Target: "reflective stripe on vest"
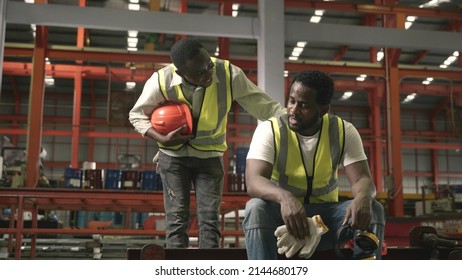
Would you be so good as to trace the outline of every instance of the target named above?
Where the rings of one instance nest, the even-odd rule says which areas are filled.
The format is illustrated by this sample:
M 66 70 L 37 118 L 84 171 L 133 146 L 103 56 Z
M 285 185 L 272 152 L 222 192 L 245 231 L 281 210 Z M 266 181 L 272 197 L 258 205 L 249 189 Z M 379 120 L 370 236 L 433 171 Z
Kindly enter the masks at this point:
M 309 201 L 313 203 L 320 202 L 334 202 L 338 201 L 337 175 L 338 165 L 343 154 L 344 138 L 344 128 L 343 121 L 337 116 L 325 114 L 322 120 L 322 124 L 316 149 L 315 150 L 312 181 L 308 174 L 307 168 L 304 164 L 304 155 L 299 143 L 299 140 L 296 133 L 289 129 L 287 123 L 287 115 L 283 115 L 277 118 L 271 118 L 273 132 L 275 137 L 276 157 L 272 175 L 272 180 L 277 181 L 280 186 L 291 192 L 297 197 L 302 198 L 307 195 L 307 189 L 310 196 Z M 311 185 L 313 189 L 308 189 Z
M 197 127 L 194 138 L 189 140 L 188 144 L 198 150 L 211 151 L 224 151 L 227 149 L 226 136 L 227 114 L 231 108 L 232 102 L 231 71 L 229 61 L 211 58 L 215 65 L 214 70 L 217 76 L 219 83 L 213 83 L 205 89 L 205 92 L 194 92 L 192 105 L 186 98 L 180 84 L 173 86 L 171 84 L 176 68 L 171 64 L 158 71 L 159 75 L 159 83 L 162 93 L 166 100 L 179 101 L 187 104 L 192 110 L 193 119 L 197 121 Z M 162 148 L 176 150 L 180 149 L 183 145 L 165 147 L 160 145 Z

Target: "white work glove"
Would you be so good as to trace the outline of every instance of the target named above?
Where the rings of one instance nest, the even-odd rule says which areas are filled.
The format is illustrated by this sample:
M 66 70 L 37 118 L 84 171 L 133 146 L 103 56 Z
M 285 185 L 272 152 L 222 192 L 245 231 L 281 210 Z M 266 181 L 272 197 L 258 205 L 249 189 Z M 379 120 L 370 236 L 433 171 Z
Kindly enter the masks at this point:
M 275 232 L 275 236 L 277 237 L 277 241 L 278 253 L 281 254 L 285 254 L 286 258 L 290 258 L 294 256 L 305 244 L 304 240 L 299 240 L 295 239 L 292 235 L 288 233 L 287 227 L 285 225 L 281 225 L 283 226 L 278 227 Z
M 277 238 L 277 245 L 279 254 L 285 254 L 286 258 L 291 258 L 300 250 L 299 256 L 306 259 L 311 257 L 320 241 L 321 235 L 327 232 L 328 228 L 324 224 L 320 216 L 316 215 L 312 218 L 307 217 L 309 227 L 310 235 L 306 236 L 304 240 L 297 240 L 295 237 L 288 233 L 287 227 L 283 225 L 277 228 L 274 234 Z
M 299 257 L 307 259 L 311 257 L 319 243 L 322 235 L 328 231 L 328 229 L 323 222 L 319 215 L 316 215 L 311 218 L 306 219 L 308 220 L 310 235 L 305 237 L 305 244 L 301 249 L 299 253 Z

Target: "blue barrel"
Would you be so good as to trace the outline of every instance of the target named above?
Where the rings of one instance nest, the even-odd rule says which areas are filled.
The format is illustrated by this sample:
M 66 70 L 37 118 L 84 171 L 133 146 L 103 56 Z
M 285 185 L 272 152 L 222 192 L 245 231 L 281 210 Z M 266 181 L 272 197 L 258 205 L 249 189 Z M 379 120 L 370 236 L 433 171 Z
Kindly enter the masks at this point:
M 86 228 L 89 221 L 93 219 L 94 212 L 88 211 L 77 211 L 76 214 L 76 226 L 80 228 Z
M 112 219 L 114 225 L 123 225 L 123 216 L 124 216 L 122 212 L 114 212 L 113 219 L 113 221 Z
M 145 170 L 142 174 L 142 178 L 141 189 L 144 190 L 150 190 L 155 191 L 162 190 L 162 187 L 160 179 L 160 175 L 155 171 L 149 170 Z
M 78 188 L 78 189 L 82 188 L 82 171 L 81 169 L 71 168 L 67 167 L 69 168 L 65 168 L 64 181 L 64 187 L 67 188 Z
M 122 175 L 122 170 L 116 169 L 107 169 L 105 173 L 105 180 L 104 189 L 112 189 L 117 190 L 121 189 Z
M 240 147 L 236 149 L 236 173 L 240 173 L 241 174 L 245 173 L 246 161 L 246 159 L 249 149 L 248 147 Z

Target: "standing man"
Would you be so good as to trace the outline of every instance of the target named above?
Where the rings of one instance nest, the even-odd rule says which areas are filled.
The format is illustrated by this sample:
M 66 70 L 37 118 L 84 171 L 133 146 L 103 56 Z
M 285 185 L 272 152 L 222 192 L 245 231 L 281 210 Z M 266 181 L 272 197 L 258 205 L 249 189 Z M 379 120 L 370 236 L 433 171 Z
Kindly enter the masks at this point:
M 129 119 L 138 133 L 157 141 L 160 148 L 157 165 L 161 176 L 164 189 L 164 203 L 166 214 L 166 248 L 189 247 L 188 229 L 190 214 L 190 194 L 191 182 L 194 186 L 197 203 L 197 212 L 199 232 L 199 248 L 218 247 L 220 239 L 219 220 L 224 175 L 223 154 L 227 149 L 226 136 L 227 116 L 235 99 L 244 109 L 257 119 L 262 120 L 285 113 L 285 108 L 279 103 L 273 100 L 246 77 L 242 70 L 228 61 L 210 57 L 208 51 L 199 41 L 192 39 L 182 39 L 173 45 L 170 52 L 172 63 L 154 73 L 146 83 L 141 95 L 129 114 Z M 161 134 L 153 128 L 150 119 L 152 112 L 165 100 L 181 102 L 187 104 L 192 111 L 193 123 L 193 135 L 182 135 L 183 126 L 165 135 Z
M 375 254 L 377 258 L 381 258 L 381 245 L 383 238 L 385 221 L 383 206 L 375 200 L 376 193 L 359 133 L 352 124 L 334 115 L 329 114 L 330 103 L 334 93 L 334 81 L 324 73 L 317 71 L 303 71 L 295 76 L 291 86 L 287 107 L 287 114 L 260 123 L 254 133 L 246 163 L 246 180 L 248 193 L 254 198 L 247 203 L 243 225 L 246 238 L 246 245 L 249 259 L 276 259 L 278 248 L 275 230 L 281 225 L 285 225 L 289 233 L 297 240 L 307 240 L 310 231 L 307 217 L 319 215 L 330 230 L 322 236 L 317 250 L 333 249 L 337 231 L 344 225 L 350 224 L 352 231 L 349 238 L 358 230 L 371 230 L 378 237 L 379 243 Z M 340 203 L 338 199 L 337 173 L 339 165 L 343 165 L 354 198 Z M 354 248 L 354 257 L 361 258 L 362 250 Z

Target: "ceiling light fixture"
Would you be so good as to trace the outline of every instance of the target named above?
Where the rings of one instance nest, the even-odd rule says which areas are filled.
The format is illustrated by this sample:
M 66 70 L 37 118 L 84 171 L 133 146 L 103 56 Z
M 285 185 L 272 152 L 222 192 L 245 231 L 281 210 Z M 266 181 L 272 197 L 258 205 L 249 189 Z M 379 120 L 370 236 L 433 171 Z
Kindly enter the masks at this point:
M 299 57 L 303 51 L 305 46 L 307 45 L 307 42 L 305 41 L 298 41 L 291 54 L 291 56 L 289 56 L 289 60 L 294 60 L 292 61 L 298 60 Z
M 233 4 L 232 7 L 232 17 L 237 17 L 237 16 L 239 12 L 239 10 L 240 4 Z
M 127 50 L 130 51 L 137 51 L 138 38 L 137 37 L 139 32 L 135 30 L 130 30 L 128 31 L 127 32 L 128 36 L 127 41 Z
M 427 85 L 429 85 L 433 80 L 433 78 L 432 77 L 428 77 L 426 80 L 422 81 L 422 84 Z
M 344 92 L 344 93 L 340 99 L 341 100 L 346 100 L 352 97 L 353 93 L 352 91 L 348 91 Z
M 416 95 L 416 93 L 414 93 L 407 95 L 407 97 L 400 103 L 406 104 L 404 103 L 408 103 L 415 99 Z
M 54 86 L 55 82 L 54 78 L 51 76 L 45 76 L 44 81 L 45 85 L 50 86 Z
M 442 68 L 446 68 L 450 65 L 456 61 L 457 61 L 458 55 L 459 57 L 459 53 L 458 51 L 454 51 L 452 55 L 447 58 L 439 67 Z
M 138 31 L 134 30 L 129 30 L 128 32 L 128 36 L 131 37 L 137 37 L 138 35 Z
M 322 17 L 320 16 L 313 16 L 310 18 L 310 22 L 315 23 L 319 23 L 321 21 Z
M 29 25 L 31 26 L 31 28 L 33 35 L 34 39 L 36 36 L 36 25 L 34 24 Z
M 377 62 L 379 62 L 383 59 L 384 55 L 383 49 L 381 49 L 381 50 L 377 52 Z
M 140 4 L 130 3 L 128 5 L 128 9 L 130 10 L 139 11 L 140 9 Z
M 446 3 L 452 1 L 450 0 L 430 0 L 432 1 L 428 1 L 428 2 L 418 6 L 420 7 L 418 8 L 423 8 L 436 7 L 440 4 L 446 2 Z
M 415 21 L 418 18 L 415 16 L 407 16 L 405 24 L 405 29 L 409 29 Z
M 132 89 L 136 87 L 136 82 L 126 82 L 126 89 Z
M 366 74 L 362 74 L 356 78 L 356 81 L 365 81 L 365 80 L 367 76 Z
M 138 38 L 136 37 L 128 37 L 127 40 L 128 43 L 132 43 L 136 45 L 138 42 Z
M 315 23 L 319 23 L 321 20 L 324 13 L 324 10 L 315 10 L 314 15 L 310 17 L 310 22 Z
M 301 56 L 299 55 L 303 52 L 303 48 L 299 47 L 294 47 L 293 51 L 292 52 L 292 56 L 297 56 L 295 57 Z

